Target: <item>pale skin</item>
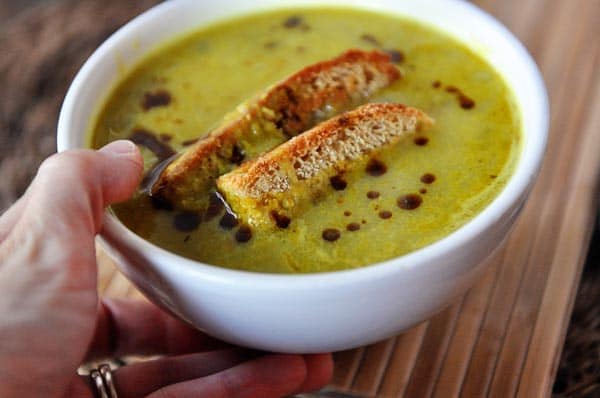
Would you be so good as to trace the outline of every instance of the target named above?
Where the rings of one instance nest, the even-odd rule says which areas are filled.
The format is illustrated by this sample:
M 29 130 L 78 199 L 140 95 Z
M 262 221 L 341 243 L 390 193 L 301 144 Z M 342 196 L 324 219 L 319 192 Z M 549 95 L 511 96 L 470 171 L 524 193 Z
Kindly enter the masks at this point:
M 300 355 L 265 354 L 228 346 L 194 330 L 146 302 L 100 298 L 97 292 L 97 267 L 95 253 L 95 235 L 101 230 L 104 207 L 126 199 L 133 193 L 142 173 L 142 159 L 135 145 L 127 141 L 117 141 L 98 151 L 84 150 L 64 152 L 45 160 L 24 196 L 0 217 L 0 397 L 91 398 L 95 396 L 88 378 L 75 373 L 79 366 L 89 360 L 136 354 L 161 354 L 161 358 L 123 367 L 113 372 L 119 398 L 150 397 L 269 398 L 317 390 L 330 380 L 333 365 L 330 354 Z

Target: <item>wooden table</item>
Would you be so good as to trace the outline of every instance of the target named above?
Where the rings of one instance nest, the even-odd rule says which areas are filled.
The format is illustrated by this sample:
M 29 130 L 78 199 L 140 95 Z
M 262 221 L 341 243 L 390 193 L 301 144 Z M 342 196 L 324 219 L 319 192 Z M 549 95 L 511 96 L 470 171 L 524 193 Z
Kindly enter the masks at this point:
M 481 282 L 448 309 L 422 324 L 396 337 L 371 346 L 336 354 L 336 372 L 330 389 L 349 394 L 370 397 L 521 397 L 528 398 L 549 396 L 590 236 L 597 199 L 600 164 L 600 66 L 599 60 L 600 16 L 600 0 L 476 0 L 477 4 L 504 22 L 527 46 L 542 69 L 551 98 L 551 133 L 545 164 L 536 186 L 513 232 Z M 64 0 L 68 24 L 56 22 L 56 28 L 43 36 L 58 49 L 62 48 L 57 39 L 62 33 L 70 44 L 87 30 L 97 30 L 87 36 L 86 50 L 71 46 L 69 56 L 77 56 L 78 62 L 112 27 L 156 1 L 150 0 L 97 2 Z M 137 292 L 114 268 L 108 259 L 100 253 L 100 291 L 110 296 L 140 296 Z M 50 94 L 46 111 L 36 104 L 23 126 L 23 132 L 47 128 L 51 137 L 54 120 L 41 114 L 56 114 L 59 96 Z M 26 54 L 32 57 L 32 65 L 51 58 L 48 46 L 30 46 Z M 4 115 L 24 113 L 16 96 L 11 96 L 12 102 L 1 109 Z M 55 86 L 46 83 L 35 93 L 43 96 L 52 93 Z M 20 69 L 7 82 L 10 95 L 10 84 L 17 82 L 22 74 Z M 14 93 L 27 93 L 28 86 L 19 85 Z M 47 12 L 50 17 L 56 18 L 63 14 Z M 43 146 L 42 155 L 49 150 Z

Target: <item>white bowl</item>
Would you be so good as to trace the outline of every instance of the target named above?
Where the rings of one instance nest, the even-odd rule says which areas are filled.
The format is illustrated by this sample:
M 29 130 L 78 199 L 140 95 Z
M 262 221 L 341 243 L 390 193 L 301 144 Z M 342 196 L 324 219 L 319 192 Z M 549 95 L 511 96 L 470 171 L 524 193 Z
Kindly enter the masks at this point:
M 516 38 L 496 20 L 468 2 L 457 0 L 381 0 L 370 2 L 354 0 L 294 0 L 283 2 L 278 0 L 201 2 L 193 0 L 173 0 L 164 3 L 135 18 L 106 41 L 90 58 L 73 81 L 62 108 L 58 128 L 58 147 L 59 151 L 86 146 L 84 134 L 99 103 L 123 70 L 132 66 L 149 50 L 173 36 L 234 15 L 284 7 L 322 5 L 343 5 L 403 15 L 436 27 L 456 38 L 484 56 L 500 73 L 514 92 L 522 119 L 524 138 L 522 153 L 515 172 L 504 189 L 487 208 L 460 229 L 443 239 L 422 249 L 392 260 L 354 270 L 304 275 L 278 275 L 235 271 L 196 262 L 166 251 L 138 237 L 110 214 L 106 215 L 102 238 L 106 250 L 116 261 L 120 268 L 147 297 L 191 324 L 214 336 L 235 344 L 272 351 L 306 353 L 341 350 L 371 343 L 396 334 L 422 321 L 443 308 L 472 285 L 485 269 L 486 260 L 505 238 L 528 194 L 540 167 L 546 143 L 549 117 L 547 96 L 541 76 L 533 60 Z

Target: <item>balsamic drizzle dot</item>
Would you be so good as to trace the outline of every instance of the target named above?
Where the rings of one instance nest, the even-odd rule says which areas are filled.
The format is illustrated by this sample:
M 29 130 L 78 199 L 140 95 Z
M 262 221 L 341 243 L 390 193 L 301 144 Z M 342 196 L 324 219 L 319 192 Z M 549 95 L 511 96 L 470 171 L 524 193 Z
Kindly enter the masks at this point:
M 252 237 L 252 231 L 249 226 L 245 225 L 241 225 L 235 235 L 235 238 L 237 242 L 241 243 L 245 243 L 249 241 Z
M 339 230 L 332 228 L 328 228 L 322 231 L 322 237 L 325 241 L 332 242 L 333 242 L 339 239 L 341 235 Z
M 470 98 L 462 93 L 460 93 L 458 97 L 459 103 L 462 109 L 468 110 L 471 109 L 475 107 L 475 101 Z
M 198 138 L 194 138 L 192 139 L 186 140 L 182 142 L 182 145 L 185 146 L 190 146 L 196 143 L 199 139 Z
M 381 43 L 374 35 L 367 33 L 360 35 L 360 39 L 365 42 L 377 47 L 381 47 Z
M 291 222 L 291 218 L 283 214 L 278 213 L 277 211 L 273 210 L 270 214 L 272 218 L 275 222 L 278 228 L 283 229 L 287 229 Z
M 405 57 L 404 53 L 398 50 L 392 49 L 388 50 L 386 50 L 386 52 L 390 57 L 392 63 L 400 64 L 404 61 Z
M 409 194 L 401 196 L 397 199 L 397 204 L 401 209 L 408 210 L 412 210 L 416 209 L 421 205 L 422 201 L 422 197 L 418 194 Z
M 450 85 L 445 88 L 445 91 L 452 94 L 455 94 L 461 108 L 468 110 L 474 108 L 476 104 L 475 101 L 462 92 L 459 88 Z M 438 86 L 433 86 L 437 88 L 441 86 L 441 82 Z M 434 83 L 439 83 L 438 81 Z
M 330 184 L 333 188 L 334 190 L 339 191 L 344 190 L 347 186 L 347 182 L 341 175 L 337 175 L 330 178 Z
M 374 200 L 372 199 L 376 199 L 380 197 L 380 193 L 376 191 L 368 191 L 366 195 L 367 197 L 368 198 Z
M 344 216 L 347 216 L 348 217 L 352 215 L 353 214 L 349 211 L 344 211 Z
M 157 107 L 161 107 L 168 106 L 172 101 L 171 95 L 168 91 L 164 90 L 160 90 L 153 92 L 146 92 L 143 97 L 141 105 L 144 111 L 148 111 L 153 108 Z
M 176 214 L 173 219 L 173 224 L 174 228 L 180 231 L 185 232 L 190 232 L 196 229 L 199 225 L 201 221 L 201 216 L 197 213 L 188 211 L 184 211 Z
M 171 211 L 175 208 L 171 202 L 164 198 L 159 196 L 149 196 L 150 198 L 151 203 L 154 209 L 158 210 L 162 210 Z
M 422 188 L 418 191 L 422 194 L 426 194 L 427 193 L 427 189 L 423 188 Z
M 379 214 L 378 214 L 381 219 L 388 219 L 392 217 L 392 212 L 384 210 L 385 211 L 380 211 Z
M 441 82 L 438 80 L 437 80 L 433 82 L 432 85 L 433 88 L 438 89 L 441 87 Z
M 412 141 L 418 146 L 426 146 L 429 141 L 430 140 L 426 137 L 417 137 Z
M 219 222 L 220 227 L 227 230 L 231 230 L 237 226 L 239 222 L 237 218 L 234 214 L 227 212 L 222 216 L 222 217 Z
M 169 145 L 158 138 L 156 134 L 146 129 L 142 128 L 135 128 L 130 135 L 128 139 L 138 145 L 143 146 L 154 153 L 160 162 L 161 161 L 168 159 L 176 153 Z
M 420 181 L 426 184 L 432 184 L 436 179 L 435 175 L 434 175 L 431 173 L 426 173 L 420 177 Z
M 372 157 L 367 164 L 366 169 L 367 173 L 372 176 L 377 177 L 381 176 L 387 172 L 387 167 L 385 163 L 377 159 L 373 158 Z
M 234 145 L 232 149 L 232 153 L 230 159 L 231 162 L 235 164 L 240 165 L 243 161 L 245 158 L 245 153 L 242 148 L 241 149 L 238 145 Z
M 300 26 L 303 22 L 302 16 L 294 15 L 289 17 L 284 21 L 283 26 L 286 28 L 294 28 Z
M 224 209 L 224 204 L 221 198 L 217 194 L 213 192 L 209 198 L 209 204 L 205 212 L 204 217 L 204 221 L 210 221 L 221 213 Z
M 361 227 L 359 223 L 354 222 L 347 224 L 346 228 L 348 231 L 353 232 L 358 231 Z

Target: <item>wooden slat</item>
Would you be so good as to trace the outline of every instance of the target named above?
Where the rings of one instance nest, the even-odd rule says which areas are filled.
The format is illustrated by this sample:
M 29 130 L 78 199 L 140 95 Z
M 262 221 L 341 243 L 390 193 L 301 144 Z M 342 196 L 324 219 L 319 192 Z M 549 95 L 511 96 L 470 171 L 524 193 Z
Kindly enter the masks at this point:
M 413 367 L 416 361 L 424 339 L 427 330 L 429 326 L 429 322 L 425 322 L 397 337 L 396 345 L 389 361 L 386 373 L 383 378 L 379 392 L 379 396 L 384 397 L 390 397 L 403 396 L 408 385 Z
M 432 396 L 436 398 L 442 398 L 458 396 L 466 373 L 476 340 L 489 304 L 490 292 L 493 288 L 499 268 L 496 260 L 482 281 L 466 295 L 457 323 L 455 333 L 448 347 L 445 361 L 435 383 L 435 388 Z
M 462 299 L 445 311 L 434 317 L 430 321 L 430 325 L 424 338 L 424 344 L 422 344 L 418 359 L 413 369 L 410 381 L 404 394 L 409 397 L 427 397 L 431 395 L 435 384 L 430 381 L 436 380 L 445 357 L 448 343 L 454 331 L 455 323 L 462 305 Z
M 353 382 L 352 390 L 360 394 L 368 396 L 376 396 L 381 381 L 386 370 L 389 359 L 396 342 L 396 339 L 388 339 L 381 342 L 374 344 L 367 349 Z
M 331 390 L 368 397 L 434 397 L 439 398 L 464 397 L 545 397 L 549 396 L 592 226 L 600 175 L 600 50 L 598 40 L 600 36 L 600 0 L 545 1 L 541 0 L 478 0 L 474 2 L 494 14 L 522 39 L 541 67 L 551 98 L 551 132 L 545 163 L 531 196 L 502 250 L 490 260 L 489 270 L 478 284 L 447 310 L 398 336 L 370 346 L 335 354 L 336 367 Z M 112 296 L 141 297 L 100 252 L 99 257 L 99 289 Z
M 522 372 L 524 376 L 520 384 L 517 396 L 521 398 L 540 397 L 547 397 L 559 357 L 559 351 L 548 350 L 547 347 L 561 346 L 564 339 L 565 328 L 563 326 L 568 320 L 574 297 L 570 292 L 574 291 L 578 283 L 580 274 L 571 272 L 565 265 L 575 260 L 580 270 L 584 259 L 583 254 L 576 245 L 567 244 L 559 246 L 554 256 L 552 265 L 532 339 L 527 355 L 525 366 Z M 568 190 L 573 192 L 565 206 L 564 222 L 560 231 L 559 242 L 589 242 L 594 220 L 590 215 L 599 205 L 597 197 L 586 194 L 587 191 L 598 192 L 598 183 L 600 176 L 600 158 L 597 153 L 600 146 L 600 112 L 591 112 L 600 109 L 600 77 L 595 73 L 595 84 L 590 86 L 595 94 L 588 105 L 586 127 L 579 145 L 581 158 L 585 160 L 577 164 L 573 180 Z M 596 47 L 593 70 L 598 71 L 600 67 L 598 47 Z M 561 314 L 556 312 L 555 308 L 567 308 L 568 310 Z M 549 368 L 538 367 L 539 362 L 551 364 Z M 588 225 L 581 229 L 580 225 Z M 545 386 L 545 390 L 538 387 Z
M 333 386 L 340 390 L 349 390 L 353 383 L 354 378 L 357 372 L 364 353 L 364 348 L 360 348 L 358 349 L 345 351 L 337 353 L 335 360 L 335 369 L 332 382 Z

